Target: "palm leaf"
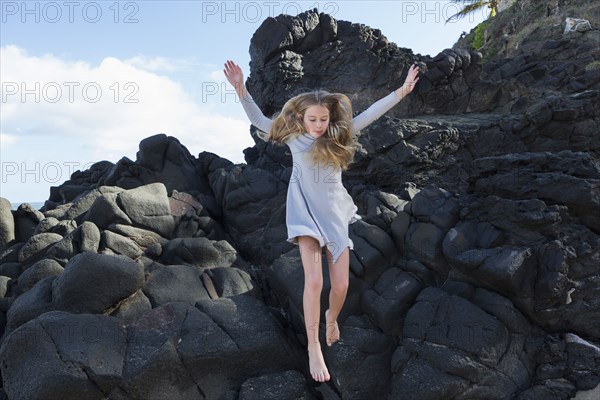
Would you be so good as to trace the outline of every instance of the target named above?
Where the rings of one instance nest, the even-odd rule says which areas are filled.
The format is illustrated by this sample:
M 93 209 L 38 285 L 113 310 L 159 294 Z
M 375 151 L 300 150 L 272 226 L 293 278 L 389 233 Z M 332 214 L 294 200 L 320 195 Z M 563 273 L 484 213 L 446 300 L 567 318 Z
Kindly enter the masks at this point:
M 469 3 L 471 4 L 466 4 L 462 10 L 447 19 L 446 23 L 450 21 L 455 19 L 457 20 L 479 9 L 487 6 L 491 9 L 490 16 L 494 16 L 496 13 L 498 5 L 498 0 L 451 0 L 456 3 L 460 2 L 465 3 Z

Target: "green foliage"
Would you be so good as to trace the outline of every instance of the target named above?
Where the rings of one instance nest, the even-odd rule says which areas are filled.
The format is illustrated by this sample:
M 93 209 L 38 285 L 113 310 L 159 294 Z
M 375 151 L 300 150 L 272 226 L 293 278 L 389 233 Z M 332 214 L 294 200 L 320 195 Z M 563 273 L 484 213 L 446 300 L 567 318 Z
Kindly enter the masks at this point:
M 593 61 L 586 65 L 585 70 L 588 71 L 596 71 L 600 70 L 600 61 Z
M 489 21 L 484 21 L 477 26 L 474 31 L 472 40 L 471 45 L 474 49 L 480 49 L 485 43 L 485 32 L 489 25 Z

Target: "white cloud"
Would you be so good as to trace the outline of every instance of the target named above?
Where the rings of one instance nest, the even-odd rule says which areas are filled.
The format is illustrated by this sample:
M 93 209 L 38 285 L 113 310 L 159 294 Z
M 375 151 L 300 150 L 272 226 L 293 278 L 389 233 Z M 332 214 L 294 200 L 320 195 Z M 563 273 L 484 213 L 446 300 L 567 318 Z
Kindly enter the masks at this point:
M 227 81 L 225 77 L 222 69 L 218 69 L 220 70 L 215 70 L 209 73 L 209 77 L 217 82 Z
M 178 60 L 169 59 L 164 57 L 147 57 L 143 55 L 138 55 L 136 56 L 125 60 L 122 62 L 144 70 L 154 72 L 173 72 L 183 70 L 189 70 L 193 67 L 193 63 L 187 60 L 178 59 Z
M 0 133 L 0 148 L 4 150 L 9 146 L 17 142 L 18 138 L 14 135 L 5 133 Z
M 62 151 L 70 146 L 92 147 L 89 157 L 94 157 L 90 162 L 105 159 L 116 161 L 124 155 L 134 155 L 142 138 L 159 133 L 175 136 L 195 155 L 202 151 L 211 151 L 234 162 L 243 162 L 242 149 L 253 144 L 249 134 L 249 121 L 232 118 L 215 112 L 222 104 L 221 94 L 215 94 L 204 104 L 196 104 L 183 87 L 165 75 L 159 75 L 152 71 L 166 71 L 179 65 L 161 57 L 150 59 L 140 56 L 125 61 L 112 57 L 105 57 L 98 66 L 82 61 L 65 61 L 54 55 L 34 56 L 15 46 L 0 47 L 0 67 L 2 71 L 2 124 L 3 130 L 2 141 L 17 147 L 15 135 L 40 135 L 55 138 L 56 148 Z M 47 152 L 54 150 L 46 148 L 39 150 Z M 30 155 L 36 149 L 28 149 Z

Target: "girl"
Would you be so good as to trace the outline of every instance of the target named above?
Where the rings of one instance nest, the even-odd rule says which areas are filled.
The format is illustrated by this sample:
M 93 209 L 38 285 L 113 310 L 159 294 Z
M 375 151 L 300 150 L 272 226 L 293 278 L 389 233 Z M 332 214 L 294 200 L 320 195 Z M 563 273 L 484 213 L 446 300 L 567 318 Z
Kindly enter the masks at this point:
M 264 140 L 287 145 L 291 149 L 294 167 L 288 188 L 286 207 L 287 240 L 299 246 L 304 275 L 303 307 L 308 346 L 310 372 L 314 380 L 320 382 L 329 381 L 330 375 L 324 361 L 319 340 L 320 300 L 323 283 L 321 249 L 325 245 L 329 265 L 331 288 L 329 295 L 329 309 L 325 311 L 326 327 L 326 342 L 329 347 L 341 337 L 337 320 L 345 300 L 349 281 L 349 249 L 353 249 L 353 243 L 348 234 L 348 225 L 360 219 L 352 199 L 342 184 L 341 175 L 351 162 L 354 154 L 352 135 L 378 118 L 411 92 L 418 80 L 419 67 L 412 65 L 403 86 L 373 104 L 365 111 L 353 119 L 351 103 L 346 95 L 319 90 L 298 95 L 287 101 L 280 113 L 272 120 L 264 116 L 245 88 L 243 74 L 240 67 L 229 59 L 224 65 L 224 72 L 229 83 L 233 85 L 252 124 L 264 132 L 258 135 Z

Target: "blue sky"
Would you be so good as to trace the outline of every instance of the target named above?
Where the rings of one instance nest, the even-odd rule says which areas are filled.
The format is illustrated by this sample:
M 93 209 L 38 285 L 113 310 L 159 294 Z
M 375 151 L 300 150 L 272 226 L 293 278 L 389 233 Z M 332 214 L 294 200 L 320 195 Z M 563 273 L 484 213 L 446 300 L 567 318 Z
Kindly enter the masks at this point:
M 264 20 L 284 13 L 294 15 L 311 7 L 330 14 L 336 19 L 365 24 L 381 30 L 390 41 L 424 55 L 435 55 L 445 48 L 451 47 L 463 31 L 468 32 L 488 15 L 482 10 L 458 22 L 444 23 L 447 18 L 458 10 L 459 5 L 448 1 L 127 1 L 2 1 L 0 5 L 0 80 L 2 84 L 0 120 L 0 195 L 14 203 L 42 201 L 49 197 L 49 188 L 66 181 L 74 170 L 87 168 L 93 162 L 104 160 L 115 162 L 124 156 L 134 159 L 141 139 L 162 132 L 176 137 L 195 155 L 203 151 L 211 151 L 234 162 L 243 162 L 243 149 L 253 144 L 248 132 L 249 123 L 223 77 L 222 66 L 225 59 L 234 59 L 248 75 L 250 38 Z

